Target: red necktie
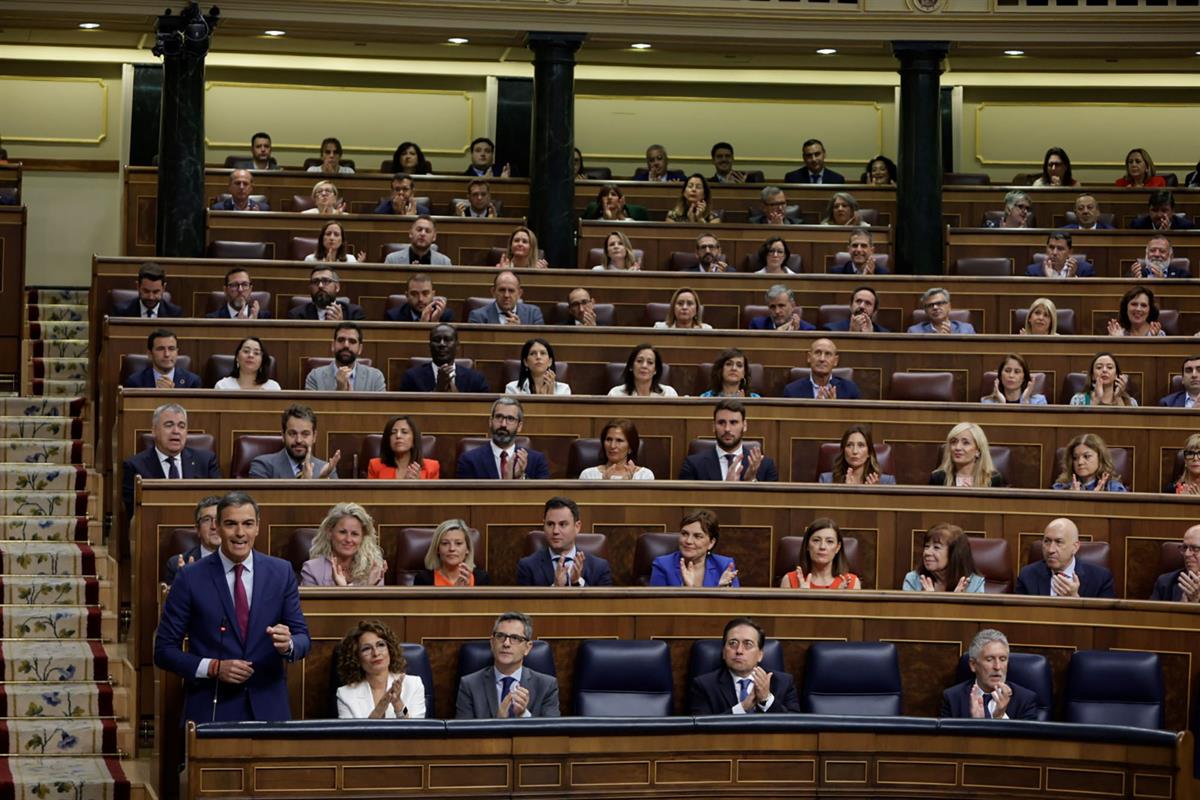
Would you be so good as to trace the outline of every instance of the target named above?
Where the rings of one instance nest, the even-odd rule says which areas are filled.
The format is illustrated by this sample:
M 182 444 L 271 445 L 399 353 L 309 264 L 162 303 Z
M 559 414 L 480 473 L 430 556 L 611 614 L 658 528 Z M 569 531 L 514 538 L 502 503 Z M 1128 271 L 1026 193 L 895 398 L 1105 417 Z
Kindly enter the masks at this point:
M 506 475 L 508 455 L 506 451 L 502 451 L 500 455 L 500 479 L 505 479 Z
M 248 632 L 249 612 L 249 604 L 244 584 L 242 582 L 242 574 L 244 570 L 244 565 L 239 563 L 234 566 L 234 585 L 233 590 L 236 621 L 243 641 L 245 641 Z

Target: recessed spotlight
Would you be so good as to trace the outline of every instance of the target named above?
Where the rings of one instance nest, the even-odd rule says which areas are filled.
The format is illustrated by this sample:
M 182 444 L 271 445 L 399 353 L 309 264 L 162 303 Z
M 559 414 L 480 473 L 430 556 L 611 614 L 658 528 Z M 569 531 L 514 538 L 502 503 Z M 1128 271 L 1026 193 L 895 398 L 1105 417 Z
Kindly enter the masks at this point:
M 96 29 L 100 27 L 100 23 L 88 22 L 79 23 L 78 27 L 82 29 L 89 30 Z
M 1003 51 L 1005 55 L 1010 56 L 1021 56 L 1025 54 L 1025 51 L 1017 49 L 1011 49 Z
M 1195 50 L 1195 55 L 1200 56 L 1200 50 L 1196 51 Z
M 651 49 L 652 45 L 649 43 L 639 42 L 629 45 L 633 49 L 640 50 L 644 50 Z
M 275 29 L 265 30 L 264 34 L 271 37 L 281 37 L 286 35 L 286 31 Z
M 447 40 L 450 44 L 459 45 L 469 43 L 469 39 L 460 37 L 452 37 Z
M 822 48 L 815 51 L 820 55 L 833 55 L 837 53 L 837 50 L 832 48 Z

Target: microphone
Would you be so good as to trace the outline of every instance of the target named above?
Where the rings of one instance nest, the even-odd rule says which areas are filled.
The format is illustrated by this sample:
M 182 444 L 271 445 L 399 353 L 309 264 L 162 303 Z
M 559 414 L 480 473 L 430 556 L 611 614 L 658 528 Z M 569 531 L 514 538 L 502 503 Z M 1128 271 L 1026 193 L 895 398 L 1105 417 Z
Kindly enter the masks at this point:
M 223 616 L 219 628 L 219 638 L 217 659 L 220 660 L 223 649 L 223 637 L 228 628 L 228 620 L 227 616 Z M 214 688 L 212 704 L 212 717 L 211 721 L 214 722 L 216 717 L 220 682 L 219 675 L 214 678 Z
M 359 475 L 358 465 L 359 461 L 359 456 L 357 452 L 353 456 L 353 477 L 357 478 Z

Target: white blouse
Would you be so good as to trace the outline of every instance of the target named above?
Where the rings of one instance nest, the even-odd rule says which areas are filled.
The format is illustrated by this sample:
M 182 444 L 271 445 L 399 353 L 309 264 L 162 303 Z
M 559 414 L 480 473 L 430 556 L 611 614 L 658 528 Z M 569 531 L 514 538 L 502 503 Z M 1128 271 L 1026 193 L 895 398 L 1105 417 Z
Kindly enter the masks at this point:
M 220 390 L 240 390 L 241 388 L 236 377 L 229 376 L 219 380 L 213 388 Z M 281 391 L 281 387 L 279 383 L 272 379 L 268 379 L 265 383 L 256 388 L 269 391 Z
M 357 263 L 357 259 L 352 253 L 346 253 L 344 263 Z M 307 255 L 304 260 L 307 262 L 313 262 L 317 261 L 315 252 Z M 337 262 L 320 262 L 323 263 L 339 263 Z
M 589 467 L 580 473 L 579 480 L 602 480 L 604 477 L 601 472 L 600 467 Z M 632 478 L 634 480 L 654 480 L 655 476 L 651 470 L 645 467 L 638 467 Z M 625 478 L 617 476 L 609 480 L 622 480 Z
M 669 327 L 675 330 L 675 326 L 668 326 L 665 321 L 659 321 L 655 323 L 653 327 L 659 329 L 664 329 Z M 700 329 L 707 330 L 711 330 L 712 326 L 707 323 L 700 323 Z
M 369 717 L 375 706 L 369 682 L 365 680 L 358 683 L 343 685 L 338 688 L 336 693 L 339 718 L 352 718 L 365 719 Z M 401 690 L 401 701 L 407 709 L 409 718 L 423 718 L 427 715 L 423 682 L 419 676 L 406 673 Z M 397 715 L 393 706 L 388 704 L 384 719 L 396 719 Z M 390 674 L 388 680 L 387 689 L 391 687 L 398 675 Z
M 674 398 L 679 396 L 672 386 L 660 384 L 659 391 L 655 392 L 654 396 Z M 626 397 L 635 396 L 626 391 L 624 384 L 611 388 L 607 396 L 614 397 Z
M 505 388 L 505 394 L 512 395 L 528 395 L 532 394 L 527 381 L 518 386 L 518 382 L 514 380 L 508 383 Z M 558 396 L 571 395 L 571 390 L 569 385 L 560 381 L 556 381 L 554 395 Z

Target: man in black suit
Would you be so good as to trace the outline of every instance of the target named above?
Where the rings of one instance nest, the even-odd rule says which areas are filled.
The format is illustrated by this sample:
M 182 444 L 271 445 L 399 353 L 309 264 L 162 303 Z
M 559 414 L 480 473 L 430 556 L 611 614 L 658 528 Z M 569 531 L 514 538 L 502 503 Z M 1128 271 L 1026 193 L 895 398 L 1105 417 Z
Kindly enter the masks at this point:
M 244 268 L 235 266 L 226 272 L 224 284 L 226 303 L 216 310 L 206 314 L 206 318 L 221 319 L 266 319 L 272 316 L 269 309 L 261 308 L 259 302 L 253 298 L 253 283 L 248 271 Z
M 184 388 L 202 388 L 200 378 L 195 374 L 176 365 L 178 357 L 178 341 L 175 333 L 167 329 L 159 328 L 151 332 L 147 338 L 148 356 L 152 364 L 126 378 L 122 386 L 129 388 L 156 388 L 161 389 Z
M 878 309 L 878 296 L 874 289 L 868 286 L 860 286 L 853 291 L 849 308 L 850 314 L 847 319 L 832 322 L 822 326 L 824 330 L 835 332 L 862 332 L 891 333 L 889 329 L 878 324 L 876 320 Z
M 463 173 L 472 177 L 511 177 L 511 171 L 510 164 L 505 164 L 502 169 L 494 163 L 494 156 L 495 146 L 493 141 L 486 137 L 478 137 L 472 141 L 470 149 L 471 164 Z
M 765 713 L 799 713 L 801 709 L 792 676 L 782 672 L 768 673 L 760 667 L 766 632 L 751 618 L 739 617 L 729 621 L 724 628 L 722 657 L 725 665 L 712 672 L 695 677 L 689 688 L 689 707 L 692 714 L 698 716 L 705 715 Z
M 985 629 L 976 634 L 970 646 L 968 654 L 970 670 L 975 674 L 974 678 L 944 690 L 939 716 L 956 718 L 1037 720 L 1037 696 L 1030 690 L 1006 680 L 1009 657 L 1009 644 L 1003 633 L 993 629 Z
M 311 269 L 309 285 L 311 301 L 301 306 L 291 309 L 288 314 L 289 319 L 326 320 L 340 321 L 347 320 L 357 321 L 367 319 L 362 306 L 337 299 L 340 289 L 340 279 L 336 271 L 328 267 L 318 266 Z
M 486 393 L 490 391 L 486 380 L 482 374 L 468 367 L 455 365 L 458 343 L 457 332 L 453 326 L 443 323 L 435 326 L 429 333 L 429 348 L 432 364 L 413 367 L 406 371 L 402 377 L 400 391 Z
M 736 399 L 724 398 L 714 408 L 714 432 L 716 439 L 716 447 L 704 449 L 701 453 L 687 457 L 680 471 L 679 480 L 726 481 L 778 481 L 778 472 L 773 460 L 763 454 L 760 446 L 755 443 L 744 447 L 743 436 L 748 428 L 744 405 Z
M 1181 374 L 1182 389 L 1171 393 L 1160 399 L 1159 405 L 1166 407 L 1194 408 L 1200 405 L 1200 356 L 1189 356 L 1183 360 Z
M 186 566 L 215 553 L 219 550 L 221 541 L 220 531 L 216 521 L 217 507 L 221 498 L 217 496 L 208 496 L 198 501 L 194 510 L 195 531 L 198 543 L 185 552 L 168 557 L 164 565 L 162 581 L 169 585 L 173 582 L 179 571 Z
M 1150 599 L 1155 600 L 1200 603 L 1200 525 L 1194 525 L 1186 530 L 1179 545 L 1183 559 L 1183 567 L 1158 576 Z
M 588 556 L 576 546 L 576 540 L 581 528 L 580 512 L 577 504 L 569 498 L 557 496 L 549 499 L 544 505 L 544 530 L 548 547 L 521 559 L 517 566 L 517 584 L 524 586 L 612 586 L 613 582 L 609 563 L 598 556 Z
M 1082 563 L 1076 557 L 1079 547 L 1079 533 L 1076 524 L 1068 518 L 1056 518 L 1046 526 L 1042 542 L 1043 550 L 1043 560 L 1028 565 L 1019 572 L 1015 593 L 1030 595 L 1069 597 L 1115 598 L 1112 574 L 1105 568 Z
M 215 455 L 210 451 L 198 450 L 186 446 L 187 434 L 187 410 L 177 403 L 168 403 L 155 408 L 152 418 L 153 443 L 143 451 L 124 461 L 123 468 L 123 500 L 126 516 L 132 515 L 135 479 L 138 476 L 149 479 L 222 478 Z
M 1148 200 L 1148 213 L 1140 215 L 1130 222 L 1130 228 L 1136 229 L 1164 231 L 1169 230 L 1189 230 L 1195 228 L 1195 222 L 1184 214 L 1175 212 L 1175 201 L 1173 193 L 1169 190 L 1159 189 L 1150 194 Z
M 128 303 L 113 310 L 112 316 L 119 317 L 163 318 L 178 318 L 183 316 L 182 309 L 166 300 L 164 296 L 166 284 L 165 270 L 155 262 L 146 262 L 139 270 L 137 278 L 138 297 Z
M 1165 234 L 1157 234 L 1148 240 L 1144 253 L 1144 258 L 1135 260 L 1131 266 L 1129 277 L 1137 279 L 1191 278 L 1190 270 L 1181 263 L 1177 265 L 1174 261 L 1173 245 Z
M 594 299 L 586 288 L 578 287 L 568 292 L 567 309 L 570 320 L 565 323 L 569 325 L 592 327 L 597 326 L 596 308 Z
M 386 310 L 385 318 L 389 321 L 400 322 L 428 322 L 437 321 L 449 323 L 454 321 L 454 312 L 447 307 L 447 298 L 436 295 L 431 278 L 423 273 L 416 273 L 408 279 L 406 287 L 407 304 Z
M 840 184 L 845 183 L 844 177 L 839 173 L 825 167 L 825 149 L 822 142 L 817 139 L 808 139 L 803 145 L 802 149 L 805 167 L 787 173 L 785 177 L 785 183 L 830 184 Z

